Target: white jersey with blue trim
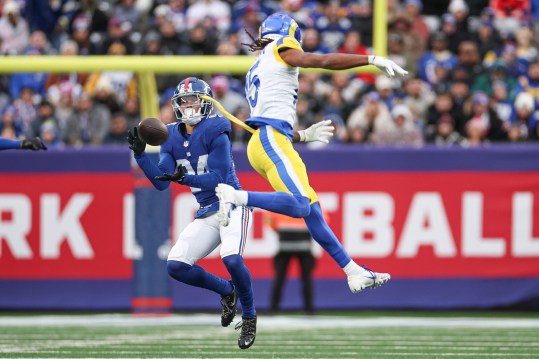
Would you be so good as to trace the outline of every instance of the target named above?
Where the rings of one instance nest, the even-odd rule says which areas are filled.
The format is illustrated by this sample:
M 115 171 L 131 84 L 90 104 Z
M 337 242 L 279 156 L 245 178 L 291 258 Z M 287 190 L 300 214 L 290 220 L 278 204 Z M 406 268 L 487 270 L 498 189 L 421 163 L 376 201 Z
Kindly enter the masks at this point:
M 248 121 L 254 124 L 266 123 L 272 125 L 272 120 L 276 120 L 285 121 L 293 128 L 297 120 L 296 109 L 296 104 L 298 95 L 299 81 L 298 83 L 299 68 L 291 66 L 285 63 L 280 56 L 279 49 L 288 48 L 292 48 L 303 51 L 300 44 L 295 38 L 288 36 L 284 36 L 275 40 L 266 46 L 260 53 L 257 60 L 252 66 L 247 74 L 246 81 L 245 90 L 251 111 L 251 119 Z

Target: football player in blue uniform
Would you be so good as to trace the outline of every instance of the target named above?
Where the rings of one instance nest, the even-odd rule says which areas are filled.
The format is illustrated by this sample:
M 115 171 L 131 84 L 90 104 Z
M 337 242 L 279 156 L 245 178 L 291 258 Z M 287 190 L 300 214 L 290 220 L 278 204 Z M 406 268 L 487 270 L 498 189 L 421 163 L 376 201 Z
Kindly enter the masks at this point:
M 250 273 L 244 262 L 242 257 L 247 237 L 247 231 L 252 219 L 251 210 L 245 206 L 239 206 L 231 212 L 230 225 L 226 227 L 220 225 L 216 214 L 218 210 L 219 204 L 214 190 L 218 183 L 225 183 L 236 189 L 241 189 L 233 163 L 230 138 L 231 123 L 223 116 L 211 115 L 213 103 L 200 99 L 200 95 L 214 96 L 206 81 L 190 76 L 179 83 L 171 100 L 173 109 L 178 122 L 167 125 L 169 136 L 167 141 L 161 145 L 158 166 L 144 153 L 146 143 L 138 136 L 136 127 L 129 131 L 128 141 L 138 164 L 157 190 L 163 190 L 169 187 L 170 182 L 176 182 L 190 187 L 192 192 L 200 206 L 193 221 L 182 232 L 168 255 L 167 268 L 169 275 L 176 280 L 197 287 L 205 288 L 221 295 L 222 312 L 221 323 L 224 328 L 231 323 L 236 314 L 236 306 L 239 298 L 242 308 L 241 332 L 238 341 L 239 348 L 248 349 L 254 342 L 256 334 L 256 312 L 254 304 Z M 231 281 L 217 277 L 196 264 L 200 259 L 205 257 L 220 245 L 221 258 L 231 276 Z
M 38 136 L 34 138 L 30 138 L 21 140 L 13 140 L 4 138 L 0 138 L 0 150 L 17 149 L 37 151 L 38 150 L 47 150 L 47 148 Z
M 242 306 L 242 322 L 235 327 L 241 329 L 237 345 L 242 349 L 249 348 L 254 342 L 256 335 L 256 324 L 257 320 L 253 297 L 250 274 L 242 259 L 249 226 L 251 222 L 251 210 L 246 206 L 238 206 L 230 212 L 228 226 L 221 226 L 218 217 L 219 201 L 214 190 L 218 183 L 224 183 L 235 189 L 241 189 L 234 167 L 230 140 L 231 124 L 224 116 L 211 115 L 213 104 L 198 97 L 204 95 L 214 98 L 212 92 L 206 81 L 193 77 L 189 77 L 182 81 L 177 87 L 171 100 L 174 112 L 179 122 L 167 125 L 169 133 L 167 141 L 161 145 L 158 166 L 145 154 L 145 143 L 138 135 L 136 127 L 130 130 L 127 139 L 137 162 L 157 190 L 167 189 L 171 181 L 190 187 L 200 206 L 193 221 L 183 230 L 168 256 L 167 269 L 170 276 L 181 282 L 213 291 L 221 295 L 222 312 L 221 323 L 225 327 L 231 323 L 236 313 L 236 307 L 238 298 Z M 220 256 L 233 280 L 227 281 L 208 272 L 195 263 L 213 251 L 221 243 Z M 326 141 L 326 137 L 334 135 L 328 121 L 321 121 L 305 129 L 304 141 Z
M 292 145 L 295 136 L 299 136 L 301 141 L 310 134 L 303 131 L 294 134 L 292 130 L 296 121 L 296 104 L 298 93 L 299 68 L 318 68 L 341 70 L 372 64 L 389 76 L 404 75 L 408 73 L 392 61 L 383 57 L 333 53 L 327 54 L 304 53 L 301 44 L 301 32 L 296 22 L 289 16 L 283 13 L 275 13 L 264 20 L 259 30 L 259 37 L 250 46 L 252 51 L 260 51 L 258 58 L 247 73 L 245 88 L 246 94 L 251 110 L 251 118 L 245 122 L 256 129 L 248 144 L 247 153 L 250 162 L 254 169 L 267 179 L 277 192 L 269 193 L 251 192 L 243 191 L 223 183 L 219 184 L 216 191 L 220 201 L 219 217 L 222 224 L 227 225 L 232 210 L 237 206 L 252 206 L 294 217 L 303 217 L 312 236 L 332 257 L 343 270 L 347 276 L 349 288 L 354 294 L 368 287 L 374 288 L 388 281 L 391 276 L 387 273 L 377 273 L 360 266 L 353 261 L 325 221 L 315 191 L 310 185 L 305 165 L 297 152 Z

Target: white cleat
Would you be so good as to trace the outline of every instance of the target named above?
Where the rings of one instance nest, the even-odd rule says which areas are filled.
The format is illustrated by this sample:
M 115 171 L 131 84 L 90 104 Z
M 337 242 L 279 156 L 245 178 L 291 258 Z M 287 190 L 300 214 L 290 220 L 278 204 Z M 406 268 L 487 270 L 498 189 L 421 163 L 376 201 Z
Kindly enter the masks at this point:
M 358 293 L 367 288 L 376 288 L 389 281 L 391 278 L 390 274 L 386 273 L 377 273 L 365 268 L 364 273 L 359 275 L 352 275 L 348 276 L 348 283 L 350 290 L 354 293 Z
M 226 227 L 229 223 L 231 211 L 236 207 L 236 202 L 234 193 L 235 189 L 231 186 L 223 183 L 219 183 L 215 190 L 216 194 L 219 199 L 219 204 L 218 219 L 221 225 Z

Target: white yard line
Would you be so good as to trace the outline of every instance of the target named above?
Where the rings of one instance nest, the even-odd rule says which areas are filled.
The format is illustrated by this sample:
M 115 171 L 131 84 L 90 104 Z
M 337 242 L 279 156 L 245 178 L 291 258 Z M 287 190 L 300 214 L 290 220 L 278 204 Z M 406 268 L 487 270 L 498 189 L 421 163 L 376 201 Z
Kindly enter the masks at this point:
M 273 327 L 290 328 L 320 328 L 341 327 L 358 328 L 381 327 L 426 327 L 449 328 L 539 328 L 539 319 L 511 318 L 474 318 L 468 317 L 446 318 L 389 317 L 367 318 L 322 317 L 274 316 L 265 316 L 261 314 L 258 319 L 258 326 L 269 328 Z M 20 316 L 0 316 L 0 327 L 19 326 L 168 326 L 219 325 L 219 320 L 218 314 L 212 315 L 206 314 L 161 316 L 157 317 L 141 317 L 128 314 L 100 314 L 96 315 L 42 315 Z

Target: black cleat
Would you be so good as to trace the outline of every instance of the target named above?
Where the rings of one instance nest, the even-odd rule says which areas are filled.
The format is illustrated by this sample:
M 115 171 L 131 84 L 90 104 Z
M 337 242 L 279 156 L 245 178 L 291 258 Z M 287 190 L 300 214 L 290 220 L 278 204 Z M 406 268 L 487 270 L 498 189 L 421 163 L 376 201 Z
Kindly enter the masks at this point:
M 242 317 L 242 322 L 238 323 L 235 328 L 237 330 L 241 328 L 241 331 L 238 340 L 238 345 L 240 349 L 246 349 L 253 345 L 256 337 L 256 329 L 257 317 L 249 318 Z
M 230 281 L 233 289 L 230 294 L 221 298 L 222 312 L 221 319 L 221 323 L 223 327 L 228 327 L 233 320 L 236 314 L 236 308 L 238 300 L 238 296 L 234 285 L 232 281 Z

